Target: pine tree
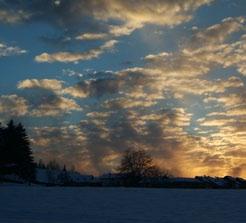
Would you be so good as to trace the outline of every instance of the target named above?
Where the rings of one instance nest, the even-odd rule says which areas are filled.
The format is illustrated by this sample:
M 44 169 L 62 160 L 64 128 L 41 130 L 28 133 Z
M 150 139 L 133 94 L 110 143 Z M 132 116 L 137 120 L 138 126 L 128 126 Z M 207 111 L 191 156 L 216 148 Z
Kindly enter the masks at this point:
M 39 163 L 38 161 L 37 167 L 41 169 L 45 169 L 46 168 L 45 163 L 41 160 L 43 159 L 39 159 Z
M 71 184 L 71 180 L 69 174 L 66 169 L 66 168 L 65 164 L 62 171 L 58 176 L 59 183 L 63 185 L 67 185 Z
M 0 165 L 4 167 L 4 173 L 13 173 L 17 175 L 25 180 L 30 182 L 35 180 L 35 165 L 33 160 L 32 153 L 30 146 L 30 142 L 25 130 L 22 124 L 20 123 L 16 126 L 12 119 L 7 125 L 7 127 L 2 129 L 0 149 L 1 154 Z
M 4 158 L 3 142 L 3 128 L 0 122 L 0 182 L 1 180 L 1 175 L 5 174 L 4 173 L 4 160 L 5 156 Z

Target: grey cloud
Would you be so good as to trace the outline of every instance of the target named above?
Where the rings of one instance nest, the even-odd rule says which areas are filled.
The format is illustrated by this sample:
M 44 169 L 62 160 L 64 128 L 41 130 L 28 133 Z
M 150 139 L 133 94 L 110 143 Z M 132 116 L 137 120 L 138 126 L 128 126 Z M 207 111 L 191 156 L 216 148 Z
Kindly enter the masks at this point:
M 141 28 L 144 24 L 154 24 L 171 26 L 176 25 L 189 20 L 192 18 L 192 13 L 201 6 L 206 5 L 212 2 L 212 0 L 189 0 L 185 1 L 177 0 L 173 1 L 165 0 L 155 0 L 151 2 L 140 0 L 133 1 L 115 0 L 103 0 L 99 1 L 95 0 L 62 0 L 58 1 L 52 0 L 36 0 L 32 1 L 26 0 L 18 0 L 12 1 L 2 0 L 0 3 L 0 13 L 2 10 L 2 15 L 8 15 L 7 19 L 0 15 L 0 21 L 8 23 L 14 23 L 24 21 L 43 21 L 51 24 L 55 26 L 64 28 L 75 31 L 77 27 L 82 27 L 85 33 L 87 33 L 95 31 L 100 33 L 106 31 L 116 36 L 128 34 L 137 28 Z M 110 23 L 113 19 L 114 23 Z
M 239 165 L 235 167 L 234 166 L 231 170 L 231 173 L 229 173 L 233 176 L 238 176 L 242 175 L 246 168 L 246 163 L 244 163 Z
M 118 93 L 120 89 L 123 84 L 124 83 L 115 78 L 111 78 L 109 79 L 101 79 L 82 81 L 79 82 L 75 85 L 64 89 L 64 92 L 71 95 L 72 96 L 80 98 L 91 97 L 100 97 L 105 95 L 106 94 L 110 94 L 110 95 Z
M 61 82 L 52 80 L 51 82 L 47 82 L 51 84 L 50 86 L 42 86 L 42 84 L 47 83 L 46 79 L 44 82 L 36 80 L 28 80 L 19 83 L 19 87 L 20 86 L 24 88 L 30 88 L 21 92 L 21 93 L 26 100 L 28 101 L 29 105 L 29 115 L 36 117 L 43 117 L 47 116 L 56 117 L 62 116 L 65 114 L 71 113 L 73 111 L 82 111 L 81 107 L 77 103 L 77 102 L 71 99 L 62 96 L 58 90 L 61 88 Z M 54 82 L 55 86 L 53 84 Z

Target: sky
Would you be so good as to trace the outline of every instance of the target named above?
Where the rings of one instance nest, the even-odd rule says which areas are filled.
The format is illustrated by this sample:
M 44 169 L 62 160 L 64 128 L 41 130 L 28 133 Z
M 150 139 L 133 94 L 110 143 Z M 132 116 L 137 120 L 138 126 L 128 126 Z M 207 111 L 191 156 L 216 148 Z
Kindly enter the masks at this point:
M 228 175 L 246 177 L 246 0 L 69 0 L 0 0 L 0 122 L 5 124 L 11 119 L 24 124 L 30 137 L 35 159 L 42 159 L 47 162 L 54 159 L 69 166 L 73 165 L 82 173 L 100 174 L 116 170 L 123 152 L 127 149 L 143 149 L 149 152 L 158 166 L 176 176 L 193 176 L 200 175 L 223 176 Z

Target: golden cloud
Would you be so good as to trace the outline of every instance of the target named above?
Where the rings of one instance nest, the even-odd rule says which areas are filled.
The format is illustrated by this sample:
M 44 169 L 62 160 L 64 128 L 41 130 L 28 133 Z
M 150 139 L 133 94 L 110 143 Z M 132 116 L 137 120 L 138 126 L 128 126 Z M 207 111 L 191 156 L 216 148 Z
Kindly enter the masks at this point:
M 46 52 L 36 56 L 35 59 L 35 61 L 42 63 L 43 62 L 53 63 L 54 62 L 66 62 L 64 63 L 72 62 L 76 62 L 85 60 L 89 60 L 97 58 L 106 51 L 113 48 L 114 46 L 117 42 L 116 40 L 112 40 L 108 41 L 101 46 L 97 48 L 89 50 L 90 51 L 84 52 L 75 53 L 73 52 L 60 52 L 51 54 L 47 53 Z
M 22 116 L 27 114 L 28 112 L 28 102 L 23 98 L 19 96 L 14 94 L 15 95 L 1 95 L 0 98 L 0 112 L 2 115 L 15 116 Z

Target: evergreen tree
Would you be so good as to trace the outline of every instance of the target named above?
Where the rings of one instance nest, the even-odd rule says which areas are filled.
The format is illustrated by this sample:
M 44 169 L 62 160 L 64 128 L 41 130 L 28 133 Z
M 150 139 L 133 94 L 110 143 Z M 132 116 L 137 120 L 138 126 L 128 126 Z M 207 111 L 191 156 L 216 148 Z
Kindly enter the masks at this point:
M 30 146 L 30 142 L 25 130 L 22 124 L 20 123 L 17 125 L 14 124 L 13 119 L 8 123 L 6 128 L 2 128 L 1 132 L 0 141 L 0 164 L 3 168 L 3 173 L 8 174 L 13 173 L 26 180 L 30 182 L 35 180 L 35 165 L 33 160 L 32 153 Z
M 39 163 L 38 161 L 37 167 L 41 169 L 45 169 L 46 168 L 45 163 L 41 160 L 43 159 L 39 159 Z
M 5 174 L 4 173 L 4 161 L 3 163 L 4 157 L 3 142 L 3 128 L 0 122 L 0 182 L 1 180 L 1 175 Z
M 71 179 L 68 172 L 67 172 L 65 164 L 62 171 L 58 176 L 58 180 L 60 184 L 64 185 L 68 185 L 72 183 Z
M 61 168 L 58 162 L 54 159 L 50 161 L 49 161 L 46 166 L 47 169 L 52 170 L 61 170 Z

